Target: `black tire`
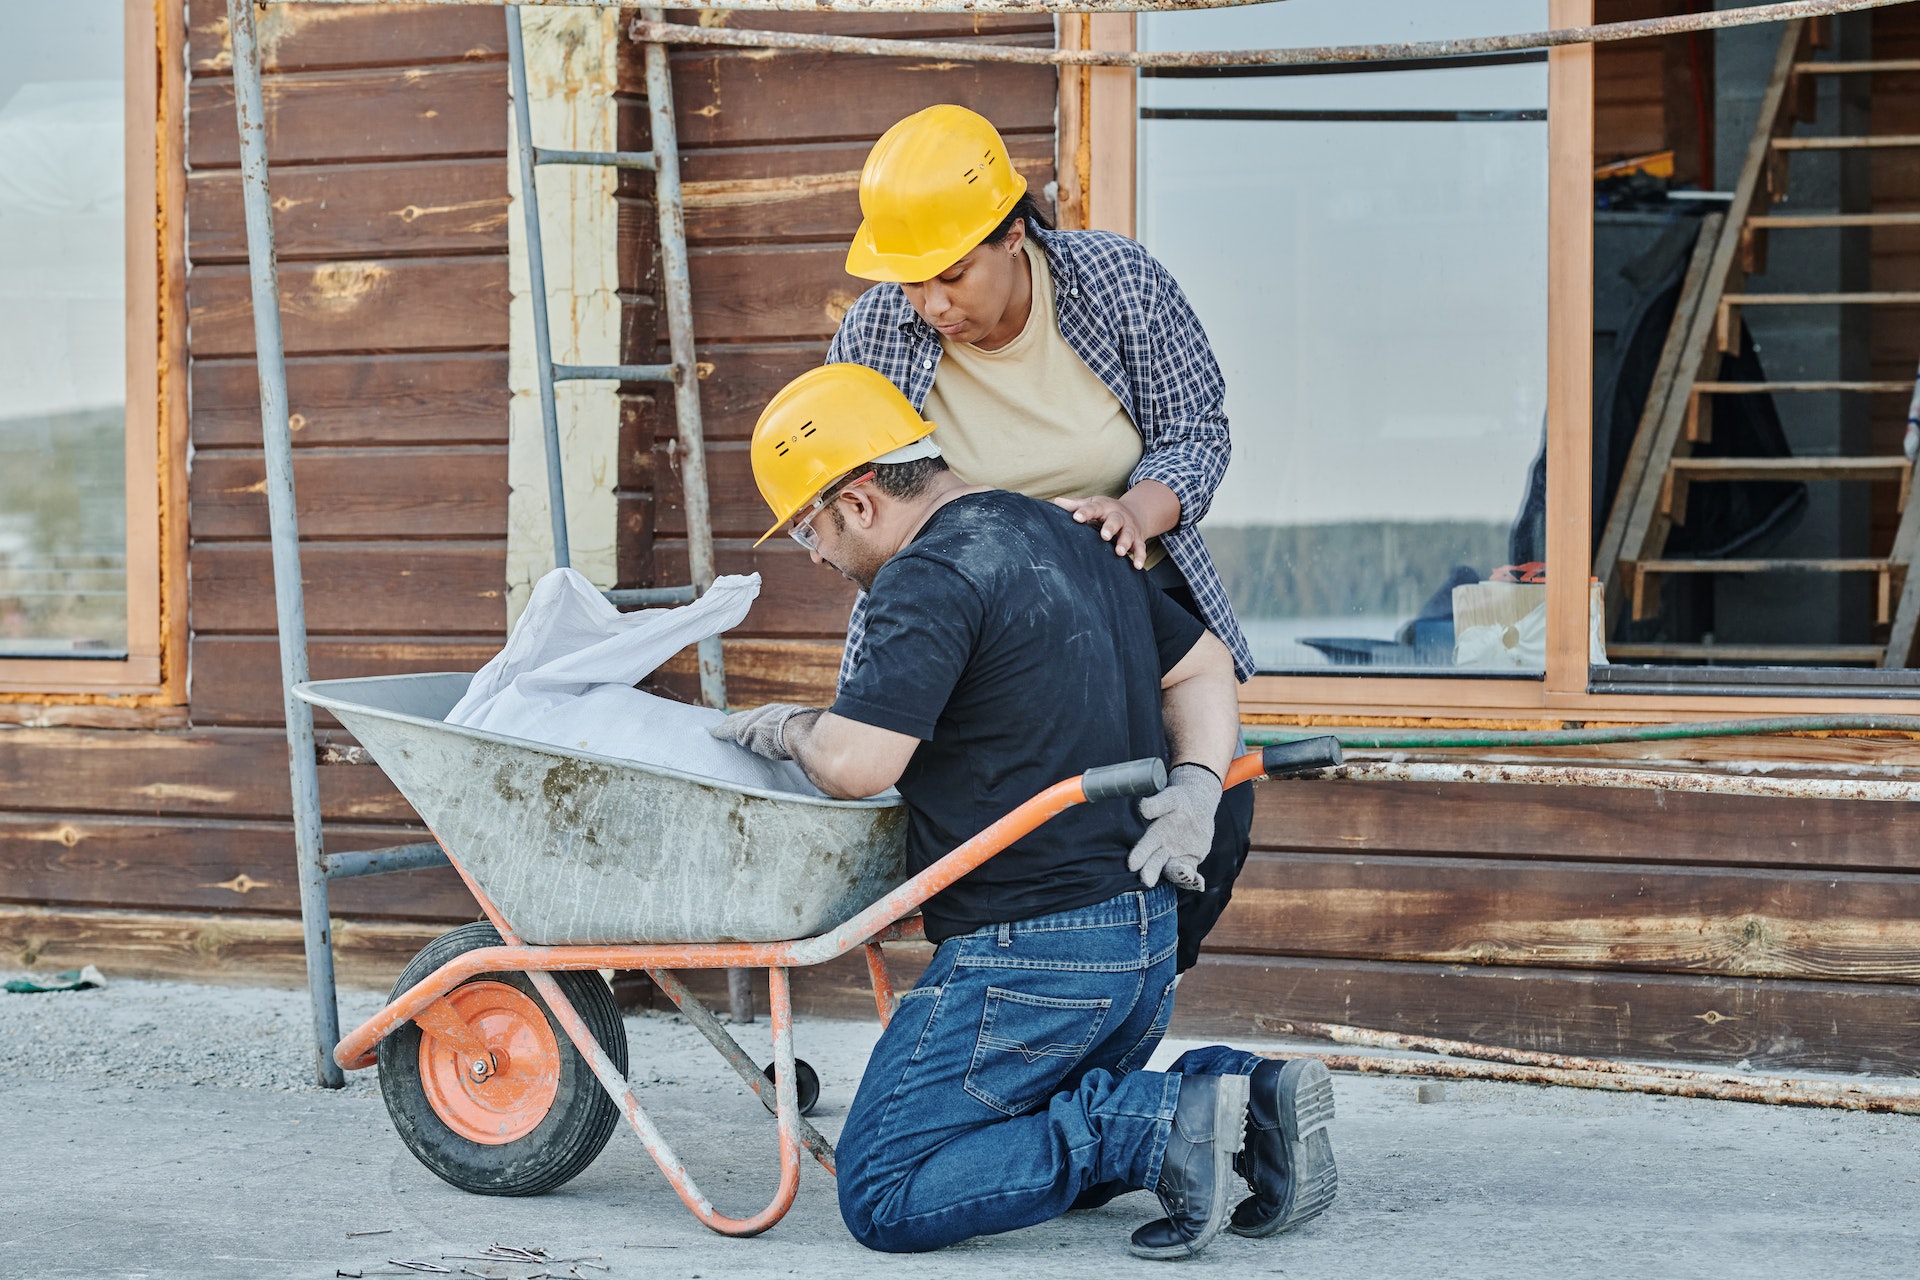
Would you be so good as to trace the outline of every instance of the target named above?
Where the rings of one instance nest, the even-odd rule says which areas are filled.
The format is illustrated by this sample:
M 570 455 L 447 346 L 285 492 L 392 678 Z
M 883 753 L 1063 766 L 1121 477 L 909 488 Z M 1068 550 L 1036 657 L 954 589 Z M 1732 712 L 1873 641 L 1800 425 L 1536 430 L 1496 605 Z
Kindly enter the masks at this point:
M 560 1076 L 551 1107 L 535 1128 L 516 1140 L 492 1146 L 455 1133 L 434 1109 L 422 1084 L 420 1064 L 421 1027 L 410 1021 L 381 1041 L 376 1053 L 382 1095 L 399 1136 L 420 1162 L 449 1184 L 475 1194 L 513 1196 L 539 1195 L 561 1186 L 587 1168 L 606 1145 L 619 1121 L 619 1111 L 524 973 L 491 973 L 472 980 L 508 983 L 530 998 L 545 1016 L 559 1048 Z M 627 1072 L 629 1051 L 624 1026 L 609 987 L 595 972 L 556 972 L 560 987 L 622 1075 Z M 499 933 L 487 922 L 462 926 L 434 940 L 409 963 L 392 989 L 395 998 L 451 960 L 468 951 L 502 944 Z
M 819 1099 L 820 1079 L 816 1070 L 804 1060 L 795 1058 L 796 1078 L 795 1083 L 799 1114 L 806 1117 L 812 1115 Z M 776 1064 L 768 1063 L 763 1070 L 768 1079 L 777 1084 Z M 768 1107 L 769 1112 L 774 1113 L 774 1107 Z

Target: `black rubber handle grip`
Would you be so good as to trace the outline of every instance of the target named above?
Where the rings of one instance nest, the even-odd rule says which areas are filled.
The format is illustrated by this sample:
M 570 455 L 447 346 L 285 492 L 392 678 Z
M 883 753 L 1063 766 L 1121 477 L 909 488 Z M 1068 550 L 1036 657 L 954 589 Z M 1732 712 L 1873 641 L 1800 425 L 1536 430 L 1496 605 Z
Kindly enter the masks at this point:
M 1084 793 L 1088 802 L 1121 797 L 1139 797 L 1157 794 L 1167 786 L 1167 772 L 1164 762 L 1156 757 L 1089 769 L 1082 777 Z
M 1270 777 L 1303 773 L 1341 765 L 1344 759 L 1338 737 L 1327 735 L 1265 747 L 1262 754 L 1265 772 Z

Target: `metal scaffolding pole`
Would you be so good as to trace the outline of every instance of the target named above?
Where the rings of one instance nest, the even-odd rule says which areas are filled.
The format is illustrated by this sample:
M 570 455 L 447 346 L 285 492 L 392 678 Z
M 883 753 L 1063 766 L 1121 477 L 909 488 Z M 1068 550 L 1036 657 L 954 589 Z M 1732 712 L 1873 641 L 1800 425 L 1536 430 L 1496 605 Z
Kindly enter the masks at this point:
M 304 599 L 300 563 L 284 351 L 266 144 L 266 121 L 252 0 L 227 0 L 250 270 L 276 610 L 291 783 L 296 862 L 316 1044 L 315 1075 L 322 1087 L 341 1088 L 345 1079 L 331 1052 L 339 1038 L 312 712 L 292 691 L 309 677 Z

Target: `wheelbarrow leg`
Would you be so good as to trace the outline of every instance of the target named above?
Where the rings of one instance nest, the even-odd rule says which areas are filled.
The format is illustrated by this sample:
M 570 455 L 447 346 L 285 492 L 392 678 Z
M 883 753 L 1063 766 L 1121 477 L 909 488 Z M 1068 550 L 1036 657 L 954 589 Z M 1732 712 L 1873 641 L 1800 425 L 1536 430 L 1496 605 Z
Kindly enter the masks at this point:
M 786 968 L 770 969 L 775 1058 L 779 1076 L 776 1089 L 781 1176 L 773 1201 L 759 1213 L 748 1219 L 733 1219 L 718 1213 L 641 1105 L 630 1086 L 594 1038 L 551 974 L 532 970 L 527 975 L 610 1096 L 616 1101 L 657 1165 L 694 1216 L 714 1232 L 731 1236 L 756 1236 L 779 1222 L 790 1209 L 798 1189 L 800 1168 L 799 1117 L 791 1031 L 791 1001 Z
M 646 970 L 693 1026 L 702 1033 L 755 1094 L 772 1109 L 777 1103 L 777 1093 L 773 1084 L 733 1038 L 726 1028 L 670 970 Z M 796 1110 L 798 1139 L 828 1173 L 835 1173 L 834 1151 L 830 1142 Z
M 865 957 L 871 981 L 879 1020 L 884 1031 L 889 1022 L 898 1002 L 893 990 L 890 974 L 886 967 L 883 949 L 878 940 L 870 940 L 864 944 Z

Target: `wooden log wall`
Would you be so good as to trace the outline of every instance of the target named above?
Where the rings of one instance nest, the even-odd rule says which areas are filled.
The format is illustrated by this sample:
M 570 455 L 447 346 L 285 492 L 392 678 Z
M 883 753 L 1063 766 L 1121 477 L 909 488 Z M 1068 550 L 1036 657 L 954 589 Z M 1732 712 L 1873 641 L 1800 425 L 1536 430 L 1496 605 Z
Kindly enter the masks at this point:
M 378 12 L 273 6 L 260 18 L 312 663 L 315 677 L 476 667 L 498 649 L 502 637 L 507 425 L 506 71 L 503 17 L 496 8 Z M 43 965 L 80 955 L 112 971 L 298 975 L 298 922 L 249 287 L 224 2 L 194 0 L 188 7 L 188 209 L 191 440 L 190 729 L 182 731 L 22 730 L 0 735 L 0 956 Z M 378 978 L 442 926 L 400 922 L 473 919 L 472 899 L 449 871 L 339 882 L 333 909 L 370 923 L 346 929 L 347 971 Z M 414 814 L 376 768 L 324 768 L 320 779 L 329 848 L 367 848 L 420 838 Z
M 753 549 L 769 518 L 752 479 L 745 448 L 753 425 L 773 391 L 822 359 L 843 312 L 869 284 L 843 272 L 845 249 L 858 223 L 857 176 L 874 141 L 899 118 L 935 103 L 965 104 L 995 120 L 1043 207 L 1054 172 L 1056 75 L 1047 68 L 808 55 L 765 57 L 747 51 L 687 50 L 672 56 L 685 194 L 717 559 L 722 572 L 762 572 L 762 597 L 747 622 L 727 640 L 730 699 L 736 703 L 830 700 L 853 589 L 836 575 L 816 567 L 784 536 Z M 640 395 L 627 399 L 621 451 L 622 573 L 637 585 L 665 585 L 686 580 L 685 523 L 675 465 L 676 445 L 671 399 Z M 880 36 L 915 36 L 1051 46 L 1054 20 L 1045 14 L 996 19 L 955 14 L 914 17 L 733 14 L 735 22 L 780 29 Z M 650 253 L 622 257 L 622 284 L 631 294 L 628 360 L 666 359 L 664 320 L 654 302 Z M 651 245 L 654 227 L 650 177 L 634 173 L 622 187 L 622 244 Z M 623 145 L 648 145 L 642 61 L 637 48 L 623 58 Z M 691 693 L 691 662 L 683 655 L 666 686 Z
M 1237 898 L 1180 999 L 1180 1031 L 1255 1036 L 1280 1017 L 1317 1018 L 1565 1051 L 1739 1061 L 1783 1069 L 1920 1070 L 1920 821 L 1903 805 L 1501 786 L 1286 784 L 1260 788 L 1255 850 Z M 477 666 L 500 641 L 506 475 L 506 78 L 499 12 L 450 8 L 384 14 L 273 8 L 266 36 L 315 673 L 321 676 Z M 299 947 L 231 109 L 219 2 L 192 2 L 193 728 L 178 732 L 53 729 L 0 731 L 0 963 L 296 983 Z M 1036 189 L 1052 180 L 1054 81 L 1043 71 L 687 51 L 673 60 L 689 196 L 696 313 L 723 568 L 762 570 L 768 586 L 749 633 L 728 646 L 735 702 L 828 696 L 847 593 L 785 544 L 750 550 L 764 523 L 743 456 L 746 433 L 774 387 L 820 359 L 840 314 L 862 286 L 839 269 L 866 148 L 899 115 L 940 100 L 971 104 L 999 121 Z M 621 578 L 631 585 L 674 582 L 686 572 L 670 408 L 636 393 L 623 408 Z M 446 873 L 340 882 L 334 896 L 343 975 L 379 984 L 446 922 L 473 917 L 471 900 Z M 376 768 L 326 767 L 321 774 L 329 843 L 345 850 L 412 838 L 415 817 Z M 662 358 L 649 186 L 635 174 L 621 192 L 627 360 Z M 1046 19 L 753 17 L 799 28 L 1047 42 Z M 1609 78 L 1597 132 L 1636 149 L 1649 126 L 1650 66 Z M 799 975 L 801 1008 L 861 1014 L 857 965 Z M 626 51 L 624 145 L 646 145 L 638 51 Z M 1870 747 L 1796 742 L 1773 754 L 1871 764 Z M 1661 748 L 1666 757 L 1725 758 L 1729 745 Z M 1910 130 L 1876 108 L 1876 128 Z

